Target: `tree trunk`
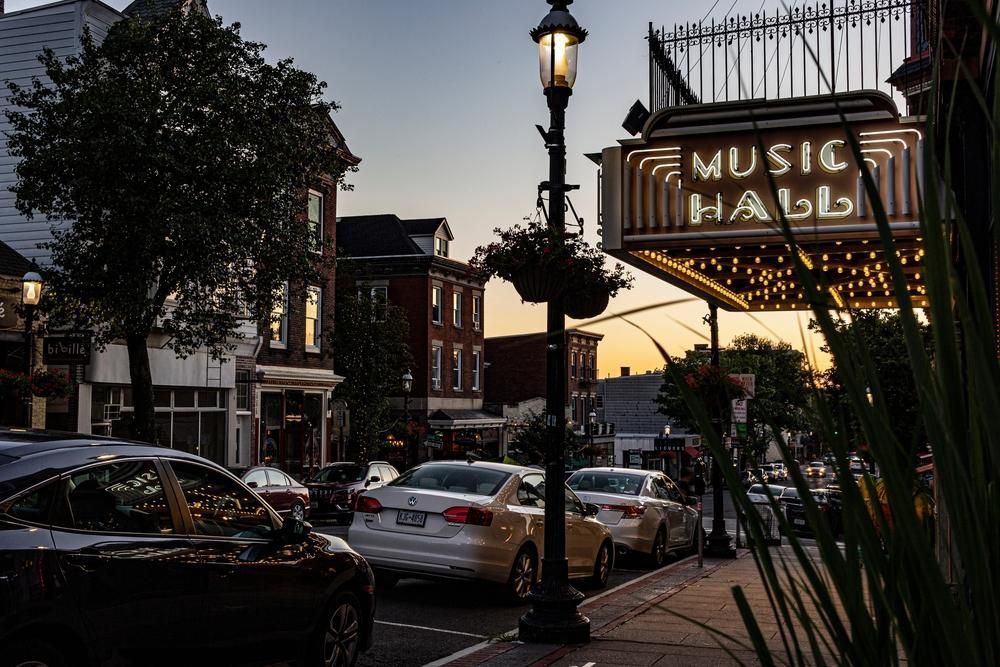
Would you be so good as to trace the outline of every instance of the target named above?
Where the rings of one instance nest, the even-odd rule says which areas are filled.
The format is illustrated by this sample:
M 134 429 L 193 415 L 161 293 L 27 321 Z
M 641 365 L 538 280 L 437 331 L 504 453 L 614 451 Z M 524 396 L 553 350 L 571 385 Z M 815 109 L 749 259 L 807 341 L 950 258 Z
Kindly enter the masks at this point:
M 139 441 L 153 443 L 155 438 L 155 426 L 153 396 L 153 388 L 147 344 L 147 339 L 145 335 L 132 334 L 126 338 L 129 360 L 134 416 L 131 428 L 131 437 Z

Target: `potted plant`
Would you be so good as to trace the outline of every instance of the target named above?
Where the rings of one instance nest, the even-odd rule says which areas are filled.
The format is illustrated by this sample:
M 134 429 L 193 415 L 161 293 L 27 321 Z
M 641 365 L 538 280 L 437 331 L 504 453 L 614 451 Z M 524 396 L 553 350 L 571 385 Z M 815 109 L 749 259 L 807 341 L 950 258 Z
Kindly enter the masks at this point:
M 30 380 L 26 374 L 19 372 L 0 369 L 0 395 L 8 398 L 25 394 L 29 390 L 31 385 Z
M 33 395 L 43 398 L 65 398 L 73 395 L 73 388 L 72 383 L 67 373 L 44 370 L 37 370 L 30 376 L 30 388 Z
M 589 245 L 578 235 L 566 234 L 560 239 L 552 229 L 537 222 L 531 222 L 524 226 L 517 225 L 505 230 L 498 228 L 494 230 L 498 237 L 497 241 L 477 248 L 471 263 L 474 270 L 485 280 L 498 277 L 512 283 L 523 301 L 539 303 L 566 296 L 567 314 L 576 318 L 596 316 L 606 308 L 608 299 L 620 290 L 631 286 L 632 277 L 627 275 L 621 265 L 610 271 L 604 266 L 604 255 L 600 250 Z

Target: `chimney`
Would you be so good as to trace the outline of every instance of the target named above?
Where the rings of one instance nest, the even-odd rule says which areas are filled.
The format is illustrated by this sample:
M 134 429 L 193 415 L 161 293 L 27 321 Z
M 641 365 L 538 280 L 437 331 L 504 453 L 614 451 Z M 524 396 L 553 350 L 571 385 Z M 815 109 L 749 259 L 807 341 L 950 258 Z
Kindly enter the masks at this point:
M 624 366 L 620 367 L 620 374 L 622 377 L 626 377 L 630 376 L 630 367 L 628 366 Z

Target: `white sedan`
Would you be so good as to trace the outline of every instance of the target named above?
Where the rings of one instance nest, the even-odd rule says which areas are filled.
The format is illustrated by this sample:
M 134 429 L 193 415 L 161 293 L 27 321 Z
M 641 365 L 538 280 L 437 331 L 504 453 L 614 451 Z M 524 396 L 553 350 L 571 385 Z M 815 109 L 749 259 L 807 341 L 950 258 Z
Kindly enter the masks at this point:
M 437 461 L 417 466 L 384 486 L 359 495 L 347 540 L 375 569 L 382 585 L 390 585 L 402 577 L 470 579 L 504 583 L 513 597 L 522 600 L 538 580 L 544 545 L 545 474 L 540 469 L 486 462 Z M 610 530 L 594 517 L 596 507 L 587 507 L 569 489 L 565 489 L 566 549 L 570 578 L 587 578 L 594 587 L 605 586 L 615 557 Z
M 600 508 L 597 518 L 611 529 L 616 546 L 620 549 L 648 555 L 654 567 L 662 566 L 668 553 L 693 548 L 696 544 L 698 513 L 691 505 L 697 503 L 697 498 L 684 496 L 671 479 L 659 471 L 615 468 L 587 468 L 575 472 L 567 481 L 568 486 L 576 492 L 584 502 L 597 504 Z

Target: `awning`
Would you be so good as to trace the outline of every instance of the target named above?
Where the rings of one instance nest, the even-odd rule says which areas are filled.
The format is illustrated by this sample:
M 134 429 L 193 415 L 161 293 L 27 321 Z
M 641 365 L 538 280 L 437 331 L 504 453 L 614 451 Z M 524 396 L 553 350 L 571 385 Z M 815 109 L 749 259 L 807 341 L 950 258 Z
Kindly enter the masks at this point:
M 689 457 L 693 458 L 697 458 L 701 456 L 701 450 L 697 448 L 693 447 L 686 447 L 685 451 Z
M 504 417 L 478 410 L 438 410 L 428 415 L 428 426 L 433 429 L 442 430 L 457 430 L 494 428 L 503 426 L 508 420 Z

